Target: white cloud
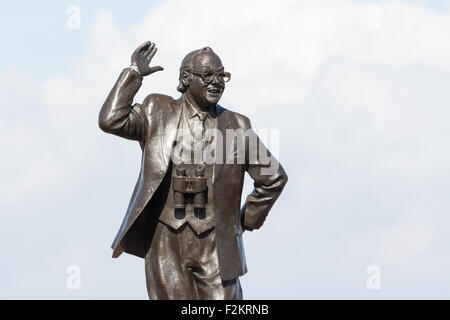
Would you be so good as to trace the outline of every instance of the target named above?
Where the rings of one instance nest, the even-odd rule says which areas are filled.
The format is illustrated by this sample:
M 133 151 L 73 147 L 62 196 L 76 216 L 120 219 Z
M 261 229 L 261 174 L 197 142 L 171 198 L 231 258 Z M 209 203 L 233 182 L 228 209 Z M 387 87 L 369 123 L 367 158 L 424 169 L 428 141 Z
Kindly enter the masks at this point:
M 388 263 L 397 263 L 404 262 L 417 257 L 428 252 L 432 245 L 433 230 L 425 221 L 408 221 L 407 223 L 384 230 L 382 232 L 381 254 L 384 260 Z

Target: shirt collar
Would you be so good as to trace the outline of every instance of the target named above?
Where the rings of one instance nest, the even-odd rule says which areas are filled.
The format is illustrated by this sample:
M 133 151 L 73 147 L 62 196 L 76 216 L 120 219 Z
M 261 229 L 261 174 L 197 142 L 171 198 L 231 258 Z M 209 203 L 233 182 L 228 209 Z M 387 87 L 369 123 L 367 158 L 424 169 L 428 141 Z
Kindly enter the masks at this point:
M 183 94 L 183 100 L 185 108 L 184 108 L 189 119 L 190 119 L 197 115 L 198 114 L 202 113 L 206 113 L 208 118 L 212 121 L 216 116 L 217 112 L 216 111 L 216 105 L 212 107 L 206 112 L 204 112 L 198 109 L 198 107 L 194 106 L 188 98 Z

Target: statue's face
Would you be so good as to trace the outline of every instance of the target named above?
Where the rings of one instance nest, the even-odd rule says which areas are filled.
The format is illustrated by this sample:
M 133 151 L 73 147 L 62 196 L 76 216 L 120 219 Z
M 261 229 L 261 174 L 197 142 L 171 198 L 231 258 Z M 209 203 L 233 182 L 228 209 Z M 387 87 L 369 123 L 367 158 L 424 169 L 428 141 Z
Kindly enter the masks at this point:
M 220 99 L 225 88 L 225 82 L 215 75 L 210 83 L 205 82 L 204 76 L 212 73 L 223 72 L 223 68 L 222 63 L 219 57 L 213 53 L 205 53 L 195 57 L 193 63 L 193 72 L 191 81 L 189 83 L 186 93 L 200 106 L 209 106 L 217 104 Z

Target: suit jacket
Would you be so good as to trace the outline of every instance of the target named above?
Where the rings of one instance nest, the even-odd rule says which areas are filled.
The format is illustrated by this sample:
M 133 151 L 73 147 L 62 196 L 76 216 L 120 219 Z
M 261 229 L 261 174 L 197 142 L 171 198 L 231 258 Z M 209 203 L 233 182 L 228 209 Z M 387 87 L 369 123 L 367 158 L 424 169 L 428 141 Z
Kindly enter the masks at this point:
M 146 97 L 142 104 L 132 104 L 133 98 L 142 84 L 142 77 L 134 69 L 126 68 L 122 72 L 106 100 L 99 114 L 99 126 L 103 131 L 129 139 L 139 141 L 143 153 L 139 177 L 131 197 L 124 219 L 112 245 L 114 257 L 118 257 L 123 251 L 144 258 L 150 246 L 159 215 L 167 193 L 168 168 L 171 164 L 171 155 L 181 114 L 181 98 L 177 100 L 165 95 L 153 94 Z M 242 242 L 242 230 L 252 230 L 261 227 L 269 211 L 280 194 L 287 181 L 287 176 L 282 167 L 270 153 L 271 161 L 279 166 L 274 174 L 262 174 L 261 169 L 270 165 L 260 163 L 259 159 L 250 163 L 248 153 L 247 146 L 245 164 L 214 163 L 213 184 L 217 247 L 222 280 L 229 280 L 245 274 L 247 270 Z M 248 118 L 217 105 L 217 128 L 226 136 L 225 129 L 252 129 Z M 247 198 L 244 206 L 240 210 L 241 196 L 245 171 L 254 179 L 254 190 Z M 223 155 L 233 141 L 223 143 Z M 259 140 L 260 145 L 259 152 L 267 150 Z

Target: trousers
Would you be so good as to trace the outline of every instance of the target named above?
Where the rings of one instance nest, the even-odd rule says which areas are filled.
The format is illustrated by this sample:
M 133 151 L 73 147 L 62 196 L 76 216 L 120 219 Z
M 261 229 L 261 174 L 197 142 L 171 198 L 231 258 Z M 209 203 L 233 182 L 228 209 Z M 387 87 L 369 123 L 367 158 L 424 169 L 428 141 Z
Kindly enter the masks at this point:
M 161 222 L 158 222 L 151 244 L 145 259 L 145 268 L 147 289 L 150 300 L 242 300 L 242 289 L 238 278 L 225 281 L 221 280 L 216 246 L 215 227 L 199 235 L 186 224 L 176 230 Z

